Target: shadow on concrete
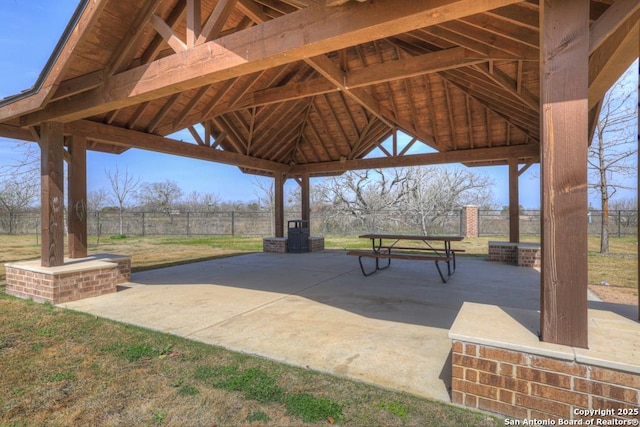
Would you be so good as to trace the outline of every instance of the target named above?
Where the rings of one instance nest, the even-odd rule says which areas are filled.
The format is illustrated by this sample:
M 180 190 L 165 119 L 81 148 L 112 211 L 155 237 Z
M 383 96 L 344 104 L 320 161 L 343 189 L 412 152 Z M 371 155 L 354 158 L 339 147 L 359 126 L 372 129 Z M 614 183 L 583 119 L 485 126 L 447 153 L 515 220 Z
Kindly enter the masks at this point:
M 394 260 L 390 268 L 368 277 L 363 276 L 358 265 L 357 258 L 346 256 L 343 251 L 325 251 L 321 253 L 295 254 L 252 254 L 138 273 L 132 276 L 133 283 L 151 286 L 209 285 L 266 292 L 283 295 L 297 295 L 324 304 L 374 319 L 448 329 L 454 321 L 458 311 L 465 301 L 511 307 L 539 309 L 539 274 L 536 270 L 491 262 L 474 257 L 458 257 L 457 271 L 446 284 L 441 282 L 433 262 Z

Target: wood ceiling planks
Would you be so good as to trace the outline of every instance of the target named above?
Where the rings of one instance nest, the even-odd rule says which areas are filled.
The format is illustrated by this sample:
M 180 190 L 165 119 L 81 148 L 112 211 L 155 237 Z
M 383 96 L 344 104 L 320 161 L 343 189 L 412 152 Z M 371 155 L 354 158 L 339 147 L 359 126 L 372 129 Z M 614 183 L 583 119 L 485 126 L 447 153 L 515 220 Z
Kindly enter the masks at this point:
M 0 109 L 0 123 L 8 133 L 18 123 L 27 129 L 48 120 L 94 122 L 162 137 L 186 128 L 208 130 L 201 140 L 204 149 L 212 149 L 208 135 L 219 136 L 214 145 L 219 149 L 284 165 L 334 162 L 343 159 L 356 160 L 375 150 L 383 140 L 398 129 L 440 151 L 469 150 L 535 144 L 539 141 L 539 6 L 537 1 L 507 1 L 440 0 L 426 4 L 409 0 L 343 3 L 332 8 L 317 0 L 175 0 L 127 2 L 102 0 L 100 10 L 83 31 L 48 97 L 35 97 Z M 629 0 L 591 1 L 591 20 L 598 24 L 597 43 L 605 45 L 614 39 L 613 16 L 622 16 L 630 26 L 638 19 Z M 108 148 L 102 126 L 100 135 L 90 147 Z M 611 59 L 599 49 L 597 67 Z M 404 150 L 396 145 L 385 154 L 394 157 Z M 263 167 L 255 168 L 245 162 L 241 168 L 268 173 Z M 115 141 L 116 152 L 122 149 L 122 141 Z M 601 78 L 596 83 L 604 88 L 607 80 Z M 475 159 L 494 163 L 500 159 Z

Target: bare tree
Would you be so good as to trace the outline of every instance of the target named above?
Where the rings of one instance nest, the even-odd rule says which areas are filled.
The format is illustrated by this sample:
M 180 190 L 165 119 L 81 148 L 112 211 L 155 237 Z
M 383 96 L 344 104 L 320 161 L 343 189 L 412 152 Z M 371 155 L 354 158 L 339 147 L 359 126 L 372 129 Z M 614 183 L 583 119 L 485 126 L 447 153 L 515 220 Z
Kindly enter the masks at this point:
M 17 215 L 31 206 L 36 202 L 40 188 L 40 184 L 38 179 L 39 163 L 38 150 L 34 144 L 21 143 L 16 145 L 16 149 L 20 148 L 23 154 L 13 162 L 0 167 L 0 211 L 6 212 L 7 216 L 7 223 L 9 234 L 15 234 L 17 231 L 16 227 Z
M 111 203 L 117 205 L 119 213 L 119 226 L 120 234 L 124 236 L 124 212 L 131 200 L 135 196 L 136 191 L 140 184 L 139 178 L 128 175 L 130 174 L 126 168 L 123 174 L 116 165 L 116 168 L 113 172 L 105 170 L 105 173 L 109 181 L 111 188 L 111 193 L 109 199 Z
M 609 205 L 612 198 L 618 190 L 632 188 L 624 184 L 624 178 L 632 176 L 638 171 L 633 161 L 636 157 L 637 147 L 634 143 L 635 123 L 637 115 L 637 106 L 633 96 L 636 90 L 631 86 L 629 71 L 607 92 L 604 98 L 593 141 L 590 148 L 588 161 L 590 170 L 590 188 L 600 196 L 602 213 L 601 238 L 600 252 L 604 254 L 609 253 Z
M 261 180 L 254 178 L 252 182 L 255 188 L 254 190 L 254 194 L 257 198 L 261 209 L 266 209 L 269 213 L 270 232 L 272 236 L 275 232 L 275 185 L 273 180 L 268 181 Z
M 413 221 L 419 228 L 422 234 L 429 234 L 434 227 L 442 226 L 450 213 L 466 205 L 488 206 L 493 203 L 494 197 L 492 192 L 493 182 L 487 176 L 460 168 L 413 167 L 408 169 L 407 178 L 410 184 L 410 191 L 405 204 L 405 209 L 413 213 Z
M 314 209 L 330 215 L 336 220 L 345 221 L 345 212 L 358 221 L 357 226 L 369 229 L 375 229 L 381 221 L 388 227 L 392 225 L 408 225 L 425 234 L 440 231 L 446 222 L 451 220 L 452 212 L 468 204 L 474 204 L 482 206 L 495 205 L 492 189 L 493 183 L 487 176 L 460 168 L 456 169 L 435 167 L 411 167 L 385 170 L 351 171 L 338 177 L 328 178 L 314 186 Z M 344 222 L 337 225 L 345 231 L 354 224 Z
M 107 190 L 101 187 L 100 189 L 89 192 L 87 196 L 87 208 L 88 212 L 96 212 L 100 210 L 105 206 L 109 199 L 109 195 Z
M 407 170 L 403 168 L 384 170 L 380 169 L 353 171 L 347 171 L 343 175 L 326 179 L 320 182 L 315 186 L 325 206 L 330 206 L 330 210 L 334 216 L 340 216 L 346 220 L 345 213 L 355 219 L 360 227 L 364 227 L 368 229 L 375 229 L 377 221 L 398 221 L 397 216 L 389 209 L 398 209 L 401 203 L 407 196 L 409 189 L 407 178 Z M 341 228 L 346 229 L 347 223 L 342 223 Z
M 221 199 L 219 195 L 211 193 L 206 193 L 202 194 L 194 190 L 185 197 L 184 204 L 187 209 L 194 211 L 208 211 L 215 210 L 221 204 Z
M 175 181 L 167 180 L 161 182 L 143 183 L 138 194 L 138 199 L 145 208 L 154 210 L 170 214 L 182 196 L 182 190 Z
M 9 234 L 16 234 L 17 230 L 16 227 L 17 215 L 33 205 L 39 193 L 39 186 L 36 180 L 31 177 L 19 175 L 18 176 L 0 177 L 0 211 L 4 211 L 8 214 L 7 222 Z

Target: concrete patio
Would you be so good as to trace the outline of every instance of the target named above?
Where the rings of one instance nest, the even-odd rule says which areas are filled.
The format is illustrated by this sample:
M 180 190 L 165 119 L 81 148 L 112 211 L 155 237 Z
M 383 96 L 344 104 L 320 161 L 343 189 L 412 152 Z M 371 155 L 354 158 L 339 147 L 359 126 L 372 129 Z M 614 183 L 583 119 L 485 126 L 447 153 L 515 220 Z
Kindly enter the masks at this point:
M 297 254 L 256 253 L 132 274 L 132 282 L 121 287 L 117 293 L 61 304 L 68 308 L 169 333 L 238 351 L 355 379 L 385 387 L 439 400 L 450 401 L 451 371 L 451 341 L 448 337 L 449 330 L 464 302 L 469 302 L 532 310 L 539 310 L 539 274 L 537 270 L 489 262 L 482 258 L 459 257 L 457 273 L 445 284 L 441 282 L 433 263 L 394 260 L 390 268 L 366 278 L 362 276 L 357 260 L 341 251 L 326 251 L 317 253 Z M 628 316 L 633 316 L 635 307 L 621 306 Z

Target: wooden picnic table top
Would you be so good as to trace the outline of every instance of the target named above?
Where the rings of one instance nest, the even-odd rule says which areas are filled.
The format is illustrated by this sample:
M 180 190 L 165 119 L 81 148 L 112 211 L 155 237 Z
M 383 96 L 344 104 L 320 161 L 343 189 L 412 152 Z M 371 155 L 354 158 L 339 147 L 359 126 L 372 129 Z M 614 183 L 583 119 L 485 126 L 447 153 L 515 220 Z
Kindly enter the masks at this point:
M 418 240 L 422 241 L 426 240 L 437 241 L 462 241 L 464 237 L 460 236 L 446 236 L 414 235 L 395 234 L 377 233 L 370 233 L 368 234 L 360 235 L 359 238 L 380 239 L 407 240 Z

